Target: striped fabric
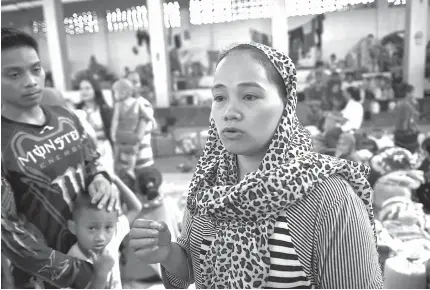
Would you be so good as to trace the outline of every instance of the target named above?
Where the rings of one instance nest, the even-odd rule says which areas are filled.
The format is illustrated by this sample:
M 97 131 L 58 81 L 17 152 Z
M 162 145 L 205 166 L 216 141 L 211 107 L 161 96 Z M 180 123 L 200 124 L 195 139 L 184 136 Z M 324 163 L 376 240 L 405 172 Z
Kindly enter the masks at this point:
M 270 259 L 271 263 L 268 282 L 263 288 L 378 288 L 382 288 L 382 278 L 374 236 L 365 206 L 347 183 L 339 177 L 333 176 L 315 188 L 313 192 L 301 201 L 293 205 L 278 218 L 275 228 L 269 240 Z M 216 230 L 210 222 L 200 217 L 191 217 L 187 210 L 184 217 L 182 234 L 177 243 L 187 251 L 189 259 L 188 263 L 191 269 L 188 281 L 181 280 L 162 268 L 164 284 L 166 288 L 186 288 L 194 282 L 197 289 L 202 287 L 201 273 L 200 266 L 215 234 Z

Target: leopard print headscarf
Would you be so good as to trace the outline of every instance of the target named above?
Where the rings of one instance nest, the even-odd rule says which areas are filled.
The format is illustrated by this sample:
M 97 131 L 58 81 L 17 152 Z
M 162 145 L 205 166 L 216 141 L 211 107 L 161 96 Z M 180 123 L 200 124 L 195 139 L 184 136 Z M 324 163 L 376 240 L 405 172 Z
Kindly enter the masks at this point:
M 360 164 L 311 152 L 312 142 L 310 135 L 299 122 L 295 113 L 297 101 L 296 94 L 296 73 L 295 66 L 287 55 L 262 44 L 250 43 L 266 55 L 283 78 L 287 95 L 287 102 L 278 126 L 264 158 L 257 171 L 247 174 L 242 180 L 238 180 L 238 171 L 235 155 L 227 152 L 221 142 L 213 119 L 211 119 L 208 139 L 205 146 L 203 155 L 200 159 L 190 185 L 187 206 L 191 214 L 206 217 L 216 226 L 217 232 L 202 264 L 202 283 L 205 288 L 261 288 L 266 284 L 270 268 L 269 237 L 273 232 L 278 215 L 292 204 L 300 200 L 326 179 L 335 174 L 343 177 L 348 181 L 365 204 L 372 224 L 374 221 L 372 205 L 372 190 L 366 179 L 370 168 Z M 246 254 L 237 250 L 238 245 L 245 245 L 250 252 Z M 250 267 L 242 265 L 242 257 L 249 263 Z

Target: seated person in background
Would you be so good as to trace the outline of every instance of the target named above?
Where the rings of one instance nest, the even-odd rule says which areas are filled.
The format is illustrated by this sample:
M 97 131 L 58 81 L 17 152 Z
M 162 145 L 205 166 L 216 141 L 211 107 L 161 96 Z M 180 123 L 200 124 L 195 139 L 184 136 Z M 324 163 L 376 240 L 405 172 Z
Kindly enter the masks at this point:
M 337 143 L 335 154 L 335 157 L 354 161 L 358 161 L 359 160 L 355 160 L 355 156 L 352 154 L 355 152 L 356 148 L 356 139 L 354 135 L 352 134 L 341 134 Z
M 346 105 L 341 111 L 341 115 L 345 118 L 345 123 L 337 125 L 341 128 L 342 132 L 349 132 L 359 130 L 363 122 L 363 106 L 359 103 L 360 97 L 358 88 L 350 87 L 345 90 L 346 100 L 347 100 Z
M 350 87 L 342 94 L 337 94 L 333 96 L 332 101 L 333 110 L 326 115 L 323 133 L 314 138 L 314 147 L 316 151 L 321 153 L 336 148 L 339 138 L 343 134 L 352 134 L 361 127 L 363 119 L 363 106 L 355 100 L 360 97 L 357 89 Z
M 345 75 L 345 79 L 343 83 L 342 84 L 342 90 L 346 90 L 349 87 L 357 87 L 357 84 L 354 83 L 355 79 L 354 77 L 354 73 L 352 72 L 346 72 Z
M 407 84 L 404 89 L 404 98 L 400 101 L 398 103 L 396 107 L 396 120 L 394 132 L 394 137 L 395 145 L 406 149 L 414 153 L 419 147 L 418 138 L 419 130 L 418 132 L 417 122 L 420 115 L 417 106 L 417 102 L 414 93 L 414 86 Z
M 69 229 L 77 238 L 77 243 L 70 248 L 68 255 L 81 259 L 93 264 L 95 269 L 96 282 L 92 283 L 92 288 L 97 289 L 122 289 L 119 264 L 119 248 L 122 241 L 130 230 L 130 226 L 138 216 L 142 208 L 142 205 L 135 195 L 117 176 L 113 176 L 112 180 L 119 190 L 121 197 L 127 208 L 127 213 L 124 215 L 114 211 L 109 212 L 104 209 L 100 209 L 91 203 L 91 197 L 86 193 L 81 194 L 74 202 L 73 219 L 68 221 Z
M 304 127 L 306 127 L 312 125 L 311 123 L 312 111 L 309 106 L 305 103 L 305 97 L 303 92 L 298 92 L 297 95 L 297 103 L 296 114 L 299 120 Z

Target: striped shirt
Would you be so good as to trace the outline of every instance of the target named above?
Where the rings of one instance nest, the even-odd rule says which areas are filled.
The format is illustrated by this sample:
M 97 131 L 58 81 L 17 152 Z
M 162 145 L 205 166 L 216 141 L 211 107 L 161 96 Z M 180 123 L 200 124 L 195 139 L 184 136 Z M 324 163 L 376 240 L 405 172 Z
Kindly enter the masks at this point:
M 264 288 L 353 288 L 357 289 L 368 288 L 382 288 L 383 283 L 374 233 L 364 204 L 345 180 L 334 175 L 315 188 L 313 192 L 300 201 L 292 205 L 278 217 L 274 231 L 269 239 L 270 261 L 270 269 L 268 281 Z M 190 284 L 195 283 L 196 288 L 202 288 L 201 271 L 200 265 L 215 235 L 216 230 L 210 221 L 196 216 L 192 217 L 187 210 L 184 216 L 182 233 L 176 242 L 188 253 L 189 281 L 181 280 L 161 267 L 165 288 L 187 288 Z

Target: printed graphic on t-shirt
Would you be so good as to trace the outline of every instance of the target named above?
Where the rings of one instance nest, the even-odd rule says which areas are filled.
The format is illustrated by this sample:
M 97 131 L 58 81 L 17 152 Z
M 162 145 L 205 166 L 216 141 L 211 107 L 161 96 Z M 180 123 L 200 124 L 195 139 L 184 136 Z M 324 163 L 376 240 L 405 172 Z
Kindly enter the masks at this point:
M 84 168 L 82 160 L 83 156 L 83 146 L 81 141 L 81 137 L 72 119 L 64 117 L 58 117 L 55 126 L 46 126 L 37 133 L 31 134 L 25 130 L 16 132 L 12 137 L 10 143 L 11 152 L 14 158 L 12 159 L 7 158 L 9 165 L 9 170 L 19 172 L 27 178 L 36 182 L 47 190 L 55 192 L 62 195 L 62 197 L 70 207 L 73 197 L 84 188 Z

